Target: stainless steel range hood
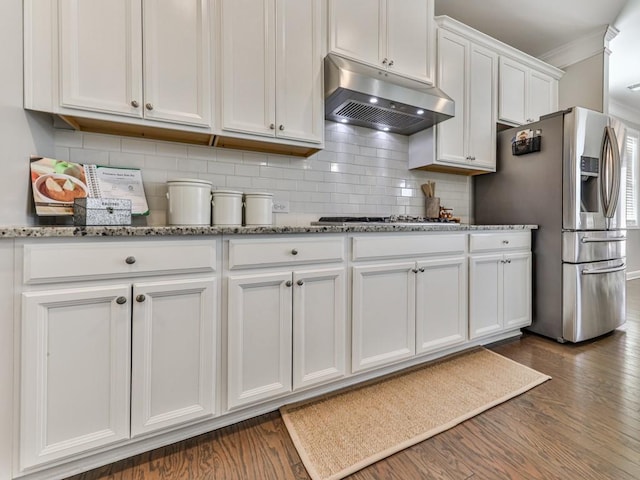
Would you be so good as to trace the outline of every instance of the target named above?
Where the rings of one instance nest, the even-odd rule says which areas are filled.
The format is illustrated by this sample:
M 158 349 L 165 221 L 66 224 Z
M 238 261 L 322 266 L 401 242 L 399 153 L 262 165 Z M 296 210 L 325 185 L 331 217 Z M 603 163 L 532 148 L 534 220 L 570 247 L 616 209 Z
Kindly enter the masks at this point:
M 332 121 L 352 124 L 407 135 L 429 128 L 435 124 L 453 117 L 455 113 L 455 102 L 436 87 L 430 87 L 422 83 L 399 76 L 388 71 L 368 66 L 330 53 L 325 59 L 325 118 Z

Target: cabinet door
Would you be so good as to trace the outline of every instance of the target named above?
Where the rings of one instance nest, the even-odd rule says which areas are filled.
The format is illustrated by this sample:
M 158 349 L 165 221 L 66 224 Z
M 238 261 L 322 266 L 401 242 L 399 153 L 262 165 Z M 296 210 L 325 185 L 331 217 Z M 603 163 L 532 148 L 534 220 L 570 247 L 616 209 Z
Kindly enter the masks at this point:
M 210 55 L 210 17 L 208 0 L 172 0 L 168 1 L 144 0 L 144 114 L 146 118 L 186 124 L 210 126 L 211 95 Z
M 91 449 L 117 443 L 129 438 L 130 348 L 131 288 L 130 284 L 22 293 L 22 342 L 20 444 L 20 465 L 22 469 L 59 459 Z
M 386 56 L 389 61 L 389 70 L 425 82 L 432 83 L 435 48 L 435 34 L 433 0 L 388 0 L 386 6 L 386 30 L 382 31 L 386 38 Z
M 405 262 L 353 267 L 352 352 L 352 371 L 356 372 L 396 362 L 411 357 L 415 354 L 415 288 L 416 274 L 412 271 L 415 267 L 414 262 Z
M 557 80 L 543 73 L 531 70 L 529 81 L 529 99 L 528 104 L 529 106 L 528 121 L 538 121 L 540 116 L 554 112 L 558 109 L 557 88 Z
M 502 330 L 503 306 L 503 256 L 499 255 L 475 255 L 470 257 L 470 284 L 469 333 L 469 338 L 473 339 Z
M 344 376 L 345 372 L 345 331 L 346 327 L 345 284 L 345 268 L 321 269 L 294 272 L 293 301 L 293 389 L 310 386 Z
M 427 353 L 464 342 L 467 338 L 467 262 L 465 257 L 448 258 L 419 262 L 416 289 L 416 353 Z
M 205 418 L 214 414 L 215 366 L 216 283 L 213 278 L 134 283 L 133 297 L 132 344 L 132 359 L 131 434 L 135 436 L 196 419 Z
M 96 0 L 89 2 L 78 0 L 59 0 L 60 62 L 60 106 L 138 117 L 142 117 L 142 35 L 141 0 Z M 137 102 L 138 106 L 133 106 L 131 102 Z
M 515 125 L 521 125 L 527 123 L 527 88 L 528 68 L 518 62 L 500 56 L 499 69 L 499 120 Z
M 469 54 L 469 71 L 468 80 L 469 84 L 468 115 L 468 150 L 473 166 L 496 170 L 496 132 L 497 110 L 497 89 L 498 55 L 484 48 L 471 44 Z
M 277 0 L 276 37 L 276 136 L 283 138 L 321 143 L 323 136 L 324 120 L 322 82 L 322 63 L 321 2 L 317 0 Z
M 274 32 L 275 20 L 275 0 L 220 0 L 222 87 L 220 102 L 222 110 L 222 129 L 239 132 L 269 136 L 275 136 L 275 36 Z
M 460 36 L 442 29 L 438 33 L 438 86 L 450 96 L 455 102 L 456 113 L 454 117 L 437 125 L 436 145 L 438 161 L 443 162 L 463 164 L 468 164 L 465 133 L 467 126 L 467 54 L 469 47 L 469 42 Z
M 504 327 L 508 328 L 529 326 L 531 323 L 531 297 L 532 293 L 531 286 L 531 253 L 522 253 L 505 255 L 504 274 Z
M 383 16 L 385 12 L 386 0 L 329 0 L 329 49 L 334 52 L 381 67 L 382 54 L 385 40 L 380 34 L 383 26 Z
M 271 398 L 291 391 L 292 317 L 292 274 L 287 272 L 238 276 L 229 276 L 228 281 L 228 408 L 233 408 Z

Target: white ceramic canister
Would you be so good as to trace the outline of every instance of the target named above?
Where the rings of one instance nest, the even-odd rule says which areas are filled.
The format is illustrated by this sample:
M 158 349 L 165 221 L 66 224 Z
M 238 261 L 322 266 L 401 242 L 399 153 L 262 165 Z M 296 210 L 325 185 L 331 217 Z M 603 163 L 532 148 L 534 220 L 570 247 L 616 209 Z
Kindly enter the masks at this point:
M 168 189 L 167 194 L 168 203 L 167 212 L 167 223 L 170 225 L 211 225 L 211 198 L 212 182 L 198 179 L 176 179 L 167 181 L 167 185 Z
M 272 193 L 257 193 L 245 193 L 245 224 L 255 226 L 268 226 L 272 225 L 273 195 Z
M 213 225 L 218 226 L 242 226 L 242 192 L 226 190 L 214 190 L 212 194 L 212 201 Z

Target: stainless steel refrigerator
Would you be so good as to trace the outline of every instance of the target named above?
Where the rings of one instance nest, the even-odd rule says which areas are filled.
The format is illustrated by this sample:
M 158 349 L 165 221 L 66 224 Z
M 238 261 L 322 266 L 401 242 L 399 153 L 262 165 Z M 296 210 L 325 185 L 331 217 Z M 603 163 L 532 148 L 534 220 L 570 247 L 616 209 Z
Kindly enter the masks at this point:
M 561 341 L 579 342 L 610 332 L 625 322 L 625 250 L 626 238 L 620 152 L 620 146 L 609 116 L 583 108 L 576 107 L 545 116 L 538 122 L 499 132 L 497 146 L 497 172 L 474 177 L 473 195 L 474 219 L 477 224 L 538 224 L 540 229 L 533 231 L 533 320 L 529 330 Z

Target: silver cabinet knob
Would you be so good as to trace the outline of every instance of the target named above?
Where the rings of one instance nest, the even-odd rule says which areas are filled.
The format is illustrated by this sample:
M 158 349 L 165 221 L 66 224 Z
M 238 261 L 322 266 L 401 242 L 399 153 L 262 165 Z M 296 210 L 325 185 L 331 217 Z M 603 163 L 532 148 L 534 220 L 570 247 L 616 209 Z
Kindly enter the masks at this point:
M 503 240 L 502 243 L 506 245 L 509 244 L 509 240 Z
M 510 264 L 511 263 L 511 259 L 507 259 L 506 262 L 506 263 Z
M 285 284 L 287 287 L 291 287 L 293 285 L 292 280 L 291 282 L 290 280 L 285 283 Z
M 389 59 L 385 58 L 382 60 L 382 64 L 386 66 L 388 64 L 388 60 Z
M 137 108 L 139 107 L 139 102 L 135 100 L 132 100 L 130 103 L 132 107 Z
M 420 273 L 421 273 L 425 272 L 425 268 L 423 267 L 422 267 L 418 269 Z
M 284 125 L 280 124 L 282 125 L 279 125 L 279 129 L 280 131 L 284 131 L 285 128 Z
M 390 67 L 394 65 L 394 61 L 392 60 L 390 60 L 388 64 L 389 68 Z
M 140 303 L 144 302 L 146 300 L 146 296 L 144 294 L 140 294 L 136 296 L 136 301 Z
M 130 265 L 135 264 L 136 262 L 136 258 L 133 256 L 128 256 L 127 258 L 126 256 L 125 262 Z
M 418 269 L 415 269 L 415 268 L 411 270 L 412 272 L 417 274 L 418 273 Z
M 304 285 L 304 281 L 302 280 L 298 280 L 297 283 L 297 285 L 301 286 Z
M 296 249 L 292 249 L 291 254 L 295 256 L 296 255 L 298 254 L 298 250 Z
M 146 109 L 149 110 L 153 110 L 153 104 L 149 103 L 146 103 L 145 106 Z
M 120 305 L 125 304 L 127 302 L 127 298 L 123 296 L 120 296 L 116 298 L 116 303 Z
M 273 130 L 275 129 L 275 124 L 271 123 L 269 126 L 270 129 Z

